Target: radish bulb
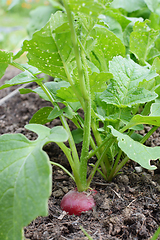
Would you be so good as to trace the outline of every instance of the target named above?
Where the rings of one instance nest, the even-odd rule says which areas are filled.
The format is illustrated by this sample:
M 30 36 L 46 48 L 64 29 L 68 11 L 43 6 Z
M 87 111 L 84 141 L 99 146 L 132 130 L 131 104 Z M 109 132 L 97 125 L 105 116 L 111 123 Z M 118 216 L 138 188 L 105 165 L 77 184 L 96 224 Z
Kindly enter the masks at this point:
M 81 215 L 81 213 L 92 209 L 95 205 L 95 203 L 94 199 L 92 195 L 92 193 L 88 195 L 88 193 L 84 192 L 79 192 L 76 190 L 71 190 L 67 194 L 66 193 L 62 199 L 61 204 L 61 208 L 62 210 L 67 212 L 70 215 Z M 95 195 L 95 192 L 94 193 Z

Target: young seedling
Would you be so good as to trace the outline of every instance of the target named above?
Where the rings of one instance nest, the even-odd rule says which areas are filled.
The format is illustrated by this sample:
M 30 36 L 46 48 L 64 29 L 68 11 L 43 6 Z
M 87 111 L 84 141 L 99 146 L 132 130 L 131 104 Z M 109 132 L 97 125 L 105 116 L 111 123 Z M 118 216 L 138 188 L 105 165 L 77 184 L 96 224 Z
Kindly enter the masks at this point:
M 121 37 L 113 31 L 110 25 L 111 18 L 117 21 L 123 31 L 130 24 L 134 24 L 136 19 L 129 18 L 109 7 L 109 1 L 98 0 L 94 2 L 90 0 L 86 1 L 64 0 L 62 8 L 65 11 L 57 11 L 42 29 L 34 33 L 31 39 L 24 41 L 21 51 L 14 55 L 1 51 L 0 56 L 1 77 L 9 64 L 23 70 L 20 74 L 0 87 L 0 89 L 24 83 L 35 82 L 40 86 L 35 89 L 20 89 L 21 94 L 32 92 L 52 103 L 53 107 L 44 107 L 35 114 L 26 128 L 37 133 L 39 137 L 34 141 L 30 141 L 21 134 L 5 134 L 0 137 L 0 160 L 1 166 L 0 179 L 2 183 L 0 187 L 0 208 L 1 212 L 0 225 L 0 239 L 20 240 L 22 235 L 22 228 L 39 215 L 47 215 L 47 200 L 51 193 L 51 164 L 61 167 L 75 182 L 77 189 L 70 192 L 62 199 L 61 208 L 72 214 L 79 214 L 83 211 L 90 210 L 95 204 L 92 194 L 88 194 L 94 174 L 98 170 L 107 181 L 111 181 L 128 160 L 132 159 L 143 167 L 152 170 L 157 167 L 150 165 L 150 160 L 155 160 L 160 157 L 160 147 L 150 148 L 142 145 L 160 125 L 160 104 L 156 100 L 159 95 L 159 83 L 158 78 L 159 58 L 155 59 L 152 66 L 147 62 L 149 56 L 154 59 L 152 48 L 155 42 L 148 46 L 145 57 L 132 47 L 130 51 L 138 58 L 137 62 L 133 61 L 130 56 L 126 55 L 126 49 Z M 49 161 L 47 154 L 42 150 L 43 146 L 50 142 L 55 142 L 62 150 L 66 156 L 72 169 L 72 173 L 59 164 Z M 143 129 L 143 124 L 155 125 L 143 138 L 134 131 Z M 63 125 L 50 129 L 42 125 L 53 120 L 58 117 Z M 158 38 L 160 32 L 152 30 L 144 22 L 140 25 L 146 30 L 147 38 L 152 33 Z M 54 81 L 44 83 L 43 79 L 36 76 L 42 72 L 54 77 Z M 27 51 L 28 64 L 18 64 L 15 60 Z M 96 163 L 92 164 L 93 168 L 88 177 L 87 173 L 88 161 L 94 156 L 98 157 Z M 67 119 L 73 122 L 77 129 L 71 132 Z M 82 148 L 79 156 L 76 146 L 77 142 L 82 142 Z M 139 36 L 134 29 L 132 41 Z M 80 115 L 78 109 L 83 109 L 84 119 Z M 73 207 L 78 205 L 82 208 L 75 211 Z M 63 143 L 68 140 L 69 148 Z M 63 104 L 63 108 L 59 108 L 59 103 Z M 83 206 L 79 203 L 83 201 Z

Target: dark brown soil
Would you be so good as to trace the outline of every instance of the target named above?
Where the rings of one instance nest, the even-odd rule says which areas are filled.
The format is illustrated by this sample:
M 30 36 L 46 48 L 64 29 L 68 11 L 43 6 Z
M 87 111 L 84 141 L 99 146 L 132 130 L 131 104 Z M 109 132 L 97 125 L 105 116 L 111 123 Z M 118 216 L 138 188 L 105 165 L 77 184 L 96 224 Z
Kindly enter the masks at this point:
M 53 240 L 88 239 L 81 230 L 80 225 L 84 228 L 93 239 L 102 240 L 111 240 L 125 239 L 130 240 L 150 239 L 160 224 L 160 168 L 154 172 L 148 172 L 143 169 L 138 173 L 135 168 L 136 164 L 131 161 L 123 168 L 121 176 L 119 175 L 110 183 L 105 182 L 97 173 L 92 183 L 91 187 L 99 191 L 95 197 L 96 203 L 96 208 L 91 211 L 84 213 L 80 216 L 69 216 L 64 214 L 60 208 L 60 202 L 64 194 L 75 187 L 74 182 L 60 169 L 53 167 L 53 181 L 52 192 L 48 204 L 49 213 L 47 217 L 39 217 L 24 229 L 26 239 L 39 240 Z M 36 137 L 34 134 L 24 129 L 24 125 L 28 123 L 34 113 L 42 107 L 51 105 L 34 94 L 21 95 L 17 94 L 1 105 L 0 106 L 0 134 L 9 133 L 20 133 L 25 134 L 28 138 L 32 139 Z M 51 160 L 61 163 L 69 169 L 69 166 L 65 157 L 56 144 L 50 144 L 45 147 L 45 151 L 49 154 Z M 160 145 L 160 129 L 158 129 L 151 138 L 147 141 L 147 145 L 154 146 Z M 7 70 L 5 77 L 1 80 L 1 84 L 7 80 L 18 74 L 17 70 L 11 68 Z M 13 87 L 8 89 L 0 91 L 0 98 L 2 98 L 17 87 Z M 51 127 L 60 124 L 59 120 L 55 120 L 47 126 Z M 141 134 L 147 133 L 148 126 Z M 31 87 L 35 87 L 34 83 Z

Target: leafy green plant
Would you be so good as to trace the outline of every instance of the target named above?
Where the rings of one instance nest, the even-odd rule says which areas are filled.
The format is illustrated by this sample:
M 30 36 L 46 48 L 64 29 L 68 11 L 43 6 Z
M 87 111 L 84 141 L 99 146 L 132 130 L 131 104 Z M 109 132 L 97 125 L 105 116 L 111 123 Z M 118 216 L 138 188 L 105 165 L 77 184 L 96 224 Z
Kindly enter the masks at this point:
M 160 156 L 160 147 L 150 148 L 142 145 L 160 125 L 159 80 L 159 70 L 160 66 L 156 44 L 159 35 L 159 31 L 152 29 L 141 19 L 128 17 L 120 11 L 109 5 L 111 1 L 85 1 L 68 0 L 63 2 L 62 11 L 58 11 L 52 15 L 47 24 L 40 30 L 34 33 L 30 40 L 25 40 L 21 49 L 16 55 L 2 51 L 0 53 L 0 78 L 4 73 L 9 63 L 23 71 L 21 73 L 0 87 L 2 89 L 15 85 L 32 82 L 36 82 L 39 87 L 35 89 L 21 89 L 21 94 L 32 92 L 36 93 L 42 98 L 52 103 L 53 107 L 44 107 L 35 114 L 26 128 L 38 134 L 38 138 L 34 141 L 30 141 L 24 136 L 20 134 L 5 134 L 0 137 L 0 178 L 1 182 L 0 201 L 1 217 L 0 221 L 0 239 L 21 239 L 22 228 L 37 216 L 47 214 L 47 200 L 51 192 L 51 169 L 50 164 L 56 165 L 66 171 L 75 182 L 79 192 L 86 191 L 89 187 L 96 170 L 108 181 L 112 180 L 130 158 L 146 169 L 155 170 L 156 166 L 150 164 L 150 160 L 157 160 Z M 72 174 L 58 163 L 50 162 L 46 153 L 42 150 L 43 146 L 50 142 L 56 142 L 65 154 L 72 169 Z M 53 120 L 58 117 L 59 117 L 63 126 L 50 129 L 42 125 Z M 143 123 L 153 126 L 149 132 L 143 137 L 134 131 L 143 129 Z M 37 75 L 42 72 L 55 78 L 52 82 L 43 82 L 43 78 L 38 78 Z M 15 61 L 25 52 L 27 52 L 28 64 L 19 64 Z M 98 161 L 90 165 L 94 167 L 87 178 L 88 161 L 95 155 Z M 134 47 L 135 39 L 140 39 L 138 28 L 144 30 L 138 48 Z M 72 121 L 77 129 L 71 132 L 66 118 Z M 82 149 L 79 157 L 76 147 L 77 142 L 82 142 Z M 80 108 L 84 113 L 84 120 L 79 113 Z M 63 143 L 68 140 L 69 148 Z M 64 107 L 60 108 L 58 103 L 62 103 Z M 138 5 L 138 9 L 142 7 Z M 141 51 L 142 46 L 144 51 Z

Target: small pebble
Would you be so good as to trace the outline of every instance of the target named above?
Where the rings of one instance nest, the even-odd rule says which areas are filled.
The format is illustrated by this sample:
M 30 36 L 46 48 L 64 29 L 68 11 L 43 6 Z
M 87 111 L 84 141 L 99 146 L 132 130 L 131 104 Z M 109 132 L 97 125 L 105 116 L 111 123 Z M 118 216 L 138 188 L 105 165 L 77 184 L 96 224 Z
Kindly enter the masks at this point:
M 63 181 L 63 185 L 66 185 L 64 186 L 68 185 L 68 182 L 67 181 Z
M 50 236 L 49 235 L 48 231 L 45 231 L 43 234 L 43 238 L 46 239 Z
M 128 185 L 129 183 L 129 179 L 127 175 L 118 175 L 117 177 L 117 181 L 120 185 L 120 183 L 124 185 Z
M 67 187 L 63 187 L 62 189 L 64 193 L 67 193 L 69 191 Z
M 60 189 L 57 190 L 52 193 L 52 195 L 55 197 L 60 197 L 64 195 L 63 191 Z
M 137 173 L 139 173 L 143 171 L 143 170 L 141 166 L 136 166 L 135 169 Z

